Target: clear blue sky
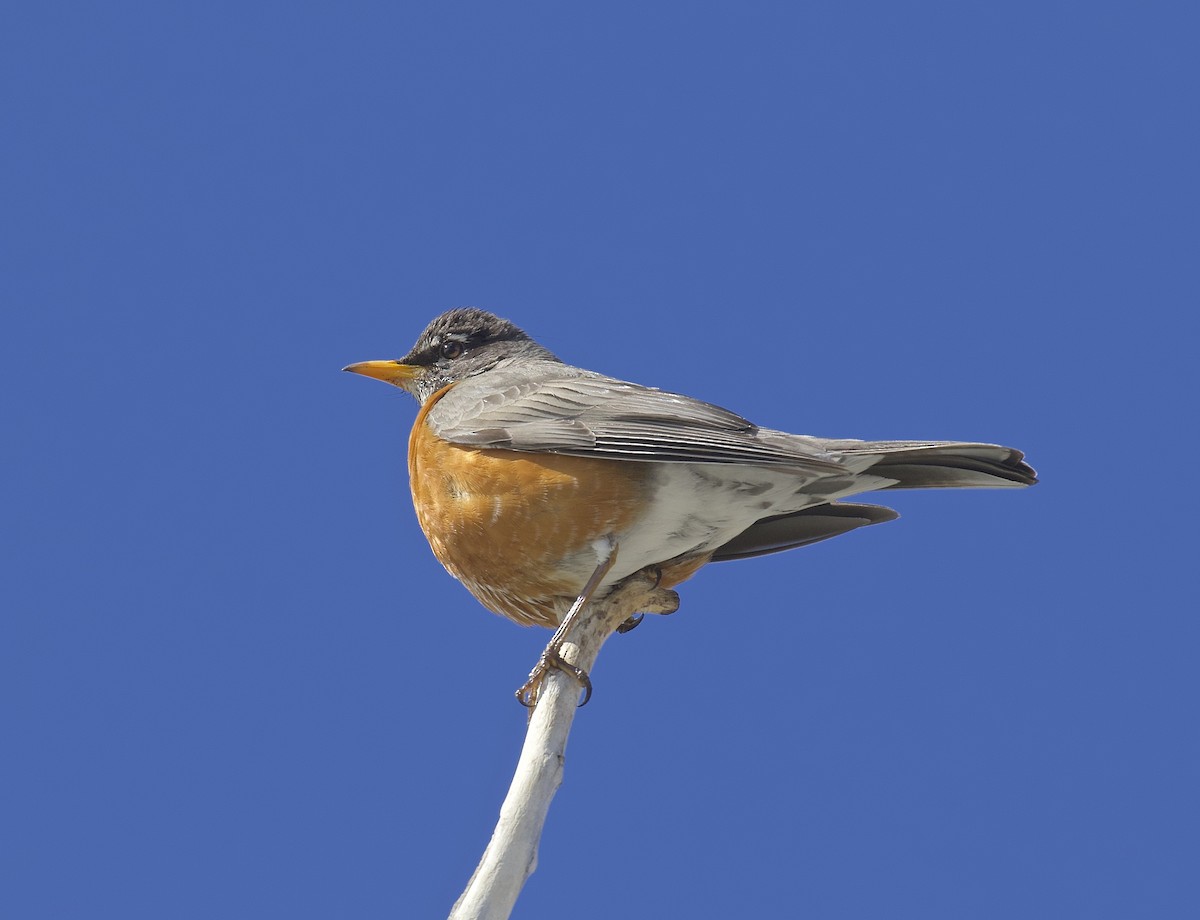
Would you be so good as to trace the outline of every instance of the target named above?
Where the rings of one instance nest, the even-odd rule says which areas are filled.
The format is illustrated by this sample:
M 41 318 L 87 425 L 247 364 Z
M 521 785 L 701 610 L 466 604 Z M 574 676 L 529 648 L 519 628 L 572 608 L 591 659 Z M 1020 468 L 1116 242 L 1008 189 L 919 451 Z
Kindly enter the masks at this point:
M 0 640 L 0 914 L 32 918 L 439 917 L 450 908 L 487 841 L 524 732 L 513 694 L 548 636 L 489 615 L 434 561 L 411 514 L 403 455 L 415 405 L 401 393 L 338 371 L 350 361 L 400 356 L 434 313 L 467 303 L 508 315 L 569 361 L 721 403 L 765 425 L 827 436 L 989 439 L 1025 448 L 1044 481 L 1029 491 L 898 494 L 902 520 L 794 553 L 707 569 L 683 589 L 683 610 L 609 643 L 594 673 L 597 695 L 576 721 L 562 787 L 517 916 L 934 918 L 1197 917 L 1200 849 L 1195 501 L 1196 407 L 1198 16 L 1190 4 L 659 4 L 23 3 L 0 28 L 0 300 L 3 304 L 3 634 Z

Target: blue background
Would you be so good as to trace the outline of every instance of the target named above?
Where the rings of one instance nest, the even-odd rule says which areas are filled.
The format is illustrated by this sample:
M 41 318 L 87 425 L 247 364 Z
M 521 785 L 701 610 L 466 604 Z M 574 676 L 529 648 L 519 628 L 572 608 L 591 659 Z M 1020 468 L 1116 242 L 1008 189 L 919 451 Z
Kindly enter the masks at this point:
M 610 642 L 595 669 L 596 696 L 575 722 L 564 780 L 517 916 L 1046 918 L 1197 917 L 1198 795 L 1195 563 L 1198 17 L 1191 4 L 573 4 L 45 3 L 9 8 L 0 31 L 3 357 L 2 910 L 11 918 L 441 917 L 458 895 L 487 841 L 524 733 L 524 713 L 511 697 L 548 636 L 489 615 L 434 562 L 411 513 L 403 457 L 414 404 L 401 393 L 338 371 L 350 361 L 400 356 L 436 312 L 467 303 L 508 315 L 569 361 L 724 404 L 765 425 L 827 436 L 985 439 L 1023 447 L 1045 481 L 1028 491 L 887 495 L 905 519 L 791 554 L 708 568 L 683 589 L 683 610 Z

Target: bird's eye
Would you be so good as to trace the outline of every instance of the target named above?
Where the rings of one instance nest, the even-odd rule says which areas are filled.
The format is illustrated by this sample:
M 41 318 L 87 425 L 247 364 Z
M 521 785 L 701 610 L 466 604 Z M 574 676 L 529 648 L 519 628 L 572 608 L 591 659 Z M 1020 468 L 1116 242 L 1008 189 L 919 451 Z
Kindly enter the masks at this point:
M 440 353 L 443 358 L 451 360 L 455 359 L 461 356 L 465 349 L 463 343 L 452 340 L 441 344 L 440 349 Z

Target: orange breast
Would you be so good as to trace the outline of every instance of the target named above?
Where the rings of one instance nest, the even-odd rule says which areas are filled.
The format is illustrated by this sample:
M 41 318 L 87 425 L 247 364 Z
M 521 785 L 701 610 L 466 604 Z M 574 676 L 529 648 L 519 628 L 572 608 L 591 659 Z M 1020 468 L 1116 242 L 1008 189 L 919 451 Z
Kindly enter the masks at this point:
M 429 399 L 419 413 L 410 436 L 409 457 L 410 482 L 418 520 L 438 560 L 488 608 L 523 625 L 555 626 L 598 563 L 590 543 L 600 536 L 620 533 L 634 524 L 643 509 L 650 470 L 649 464 L 491 449 L 476 449 L 449 444 L 433 436 L 425 417 L 445 390 Z

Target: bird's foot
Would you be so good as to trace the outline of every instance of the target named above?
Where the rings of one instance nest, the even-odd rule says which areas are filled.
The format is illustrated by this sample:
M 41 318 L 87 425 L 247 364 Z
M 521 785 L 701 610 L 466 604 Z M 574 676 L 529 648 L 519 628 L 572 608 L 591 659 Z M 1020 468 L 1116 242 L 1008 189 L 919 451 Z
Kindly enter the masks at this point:
M 630 616 L 617 627 L 616 631 L 621 634 L 631 631 L 641 623 L 647 613 L 666 615 L 676 612 L 679 606 L 679 597 L 677 592 L 661 587 L 662 571 L 660 566 L 650 566 L 629 578 L 625 586 L 618 586 L 617 590 L 640 591 L 644 594 L 640 604 L 642 611 Z
M 592 694 L 592 683 L 586 670 L 565 660 L 561 653 L 562 645 L 568 635 L 571 619 L 590 596 L 590 589 L 580 597 L 546 647 L 525 683 L 516 692 L 516 698 L 525 708 L 533 709 L 537 704 L 545 678 L 553 670 L 562 670 L 574 678 L 580 685 L 583 696 L 578 705 L 583 706 L 589 701 Z M 633 610 L 662 615 L 673 613 L 679 608 L 679 595 L 674 591 L 661 587 L 661 572 L 655 565 L 630 576 L 617 586 L 603 601 L 608 604 L 620 604 L 623 612 Z M 627 632 L 641 621 L 643 613 L 628 614 L 617 628 L 617 632 Z
M 531 709 L 536 706 L 544 680 L 552 670 L 561 670 L 573 677 L 581 686 L 584 698 L 577 704 L 582 707 L 589 701 L 592 694 L 592 683 L 586 671 L 566 661 L 552 644 L 544 650 L 528 679 L 516 692 L 517 699 L 524 706 Z

